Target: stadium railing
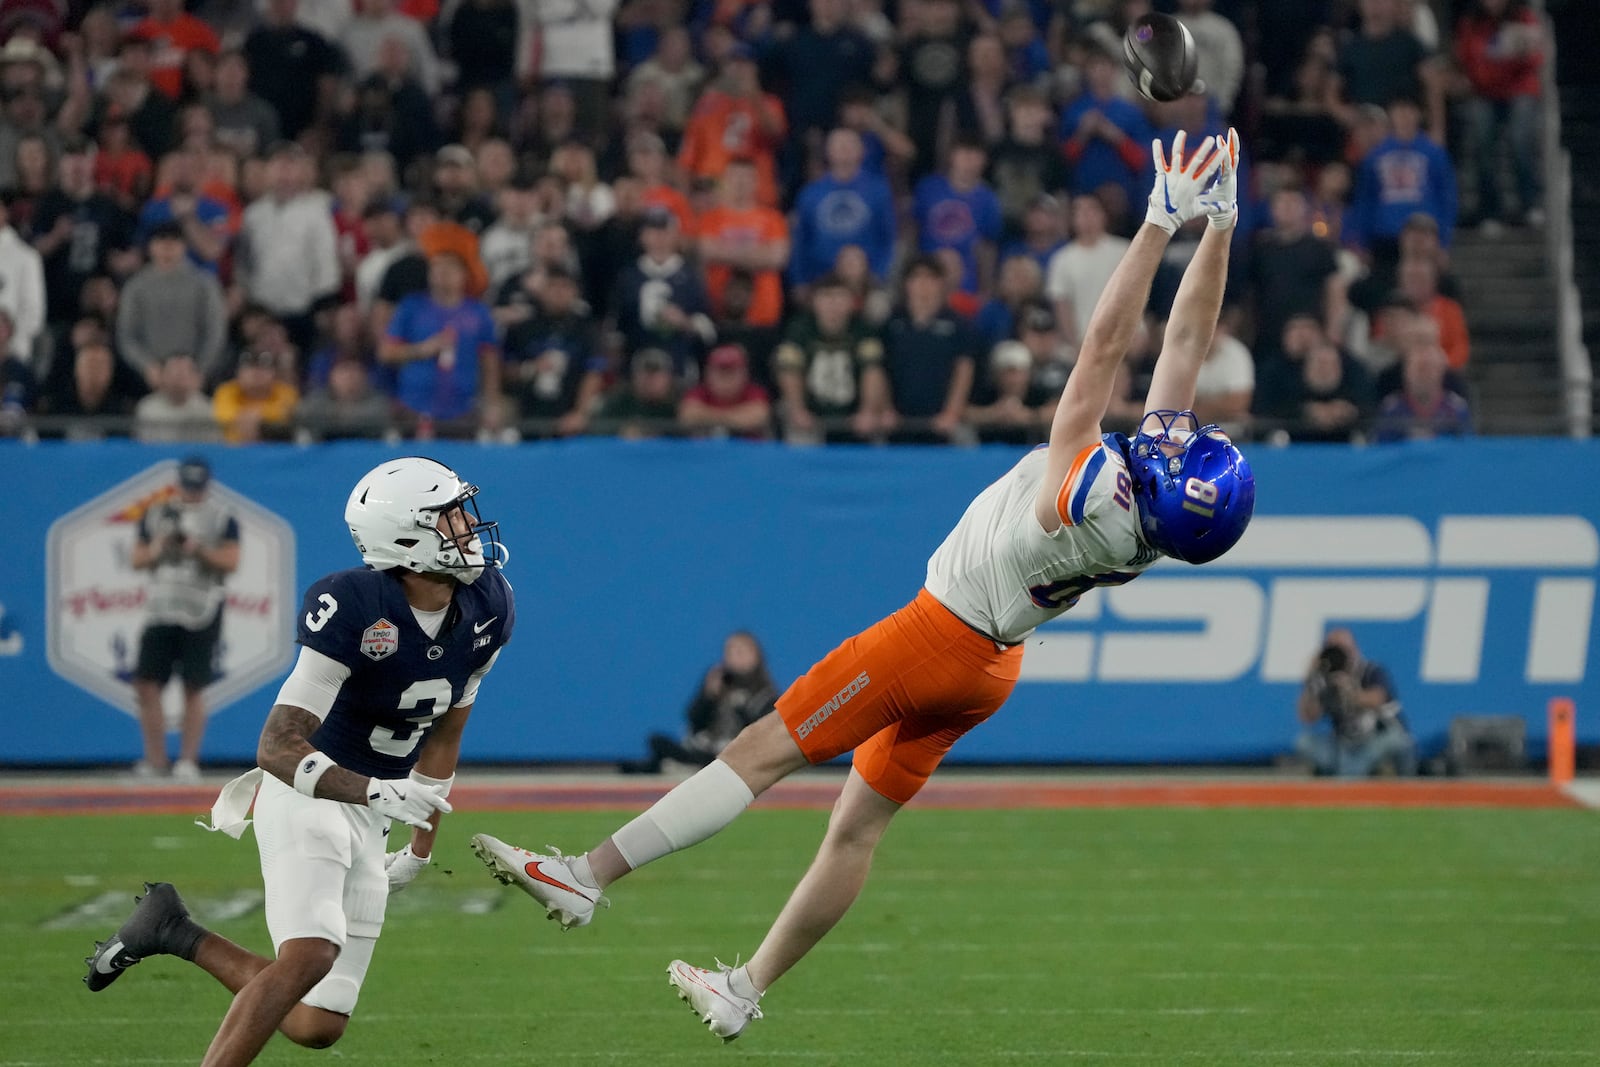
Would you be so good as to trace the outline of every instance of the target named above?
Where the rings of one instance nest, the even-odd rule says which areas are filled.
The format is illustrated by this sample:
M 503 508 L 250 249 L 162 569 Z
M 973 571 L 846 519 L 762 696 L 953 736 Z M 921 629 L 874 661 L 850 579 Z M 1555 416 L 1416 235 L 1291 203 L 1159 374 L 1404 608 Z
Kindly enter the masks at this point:
M 1543 0 L 1536 0 L 1549 53 L 1541 73 L 1542 107 L 1541 154 L 1545 180 L 1547 257 L 1556 277 L 1557 333 L 1567 434 L 1578 439 L 1592 435 L 1595 392 L 1591 360 L 1583 338 L 1583 315 L 1575 275 L 1571 207 L 1571 156 L 1562 145 L 1560 93 L 1556 80 L 1557 38 Z
M 956 448 L 989 442 L 1020 446 L 1040 445 L 1048 440 L 1047 426 L 988 430 L 964 425 L 947 441 L 927 419 L 904 419 L 892 434 L 861 438 L 854 433 L 849 419 L 820 419 L 815 432 L 802 435 L 785 433 L 780 426 L 764 438 L 796 446 L 845 443 L 880 445 L 911 444 L 947 444 Z M 64 416 L 34 415 L 0 421 L 0 440 L 14 439 L 29 443 L 54 440 L 83 441 L 136 437 L 134 419 L 124 416 Z M 422 438 L 404 433 L 394 424 L 357 427 L 345 423 L 330 427 L 301 419 L 294 427 L 267 434 L 265 443 L 292 443 L 303 447 L 330 440 L 382 440 L 391 444 Z M 673 419 L 608 419 L 592 419 L 583 437 L 633 436 L 663 438 L 727 438 L 737 436 L 723 431 L 690 430 Z M 440 439 L 473 440 L 485 445 L 511 445 L 563 438 L 556 419 L 525 419 L 500 430 L 438 435 Z M 1229 423 L 1225 428 L 1238 441 L 1275 446 L 1294 444 L 1302 425 L 1294 420 L 1254 417 L 1244 423 Z M 1583 436 L 1563 417 L 1530 415 L 1524 420 L 1498 419 L 1492 436 Z M 188 433 L 149 442 L 155 444 L 220 442 L 222 433 L 213 425 L 191 426 Z M 1600 399 L 1600 387 L 1585 380 L 1581 399 L 1587 411 Z M 1369 418 L 1352 436 L 1351 445 L 1369 443 L 1373 426 Z M 1105 429 L 1131 433 L 1134 426 L 1107 421 Z M 1551 389 L 1572 387 L 1552 383 Z

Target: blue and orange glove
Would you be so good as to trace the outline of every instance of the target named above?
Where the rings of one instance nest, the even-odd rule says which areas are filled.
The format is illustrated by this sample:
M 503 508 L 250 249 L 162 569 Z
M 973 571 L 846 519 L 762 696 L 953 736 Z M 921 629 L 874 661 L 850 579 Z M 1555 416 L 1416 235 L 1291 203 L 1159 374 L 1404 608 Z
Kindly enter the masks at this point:
M 1186 134 L 1180 130 L 1173 139 L 1171 160 L 1167 159 L 1159 139 L 1151 143 L 1155 167 L 1155 182 L 1149 198 L 1145 222 L 1160 228 L 1170 235 L 1185 223 L 1196 217 L 1205 209 L 1201 202 L 1201 194 L 1209 186 L 1223 164 L 1224 153 L 1217 151 L 1216 138 L 1206 137 L 1188 158 L 1184 158 Z
M 1237 220 L 1237 168 L 1239 156 L 1239 140 L 1236 130 L 1230 127 L 1226 140 L 1218 137 L 1217 144 L 1220 164 L 1213 184 L 1199 196 L 1199 201 L 1212 227 L 1225 230 L 1234 226 Z

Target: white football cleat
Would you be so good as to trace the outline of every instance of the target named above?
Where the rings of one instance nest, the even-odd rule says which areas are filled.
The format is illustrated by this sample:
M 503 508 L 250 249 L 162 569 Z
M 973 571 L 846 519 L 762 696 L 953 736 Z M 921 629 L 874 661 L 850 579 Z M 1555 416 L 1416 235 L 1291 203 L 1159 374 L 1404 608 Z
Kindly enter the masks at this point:
M 734 969 L 717 960 L 717 972 L 697 967 L 675 959 L 667 969 L 670 984 L 675 988 L 680 999 L 686 1001 L 699 1018 L 706 1023 L 710 1032 L 728 1042 L 738 1037 L 749 1021 L 764 1017 L 757 1000 L 743 996 L 733 991 L 730 977 Z
M 490 835 L 478 834 L 471 839 L 471 848 L 494 877 L 503 884 L 515 885 L 545 907 L 548 917 L 559 922 L 563 929 L 585 926 L 591 921 L 596 905 L 609 906 L 609 902 L 598 889 L 584 884 L 576 878 L 569 865 L 571 860 L 550 846 L 550 854 L 538 854 L 506 843 Z

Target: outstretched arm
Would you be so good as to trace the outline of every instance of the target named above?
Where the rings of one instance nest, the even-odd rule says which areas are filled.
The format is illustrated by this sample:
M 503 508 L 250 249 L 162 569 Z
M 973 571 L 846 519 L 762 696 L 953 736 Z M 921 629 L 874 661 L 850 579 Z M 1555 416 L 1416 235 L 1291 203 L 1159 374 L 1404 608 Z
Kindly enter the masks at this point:
M 1170 237 L 1163 229 L 1147 223 L 1140 228 L 1095 305 L 1078 357 L 1055 410 L 1050 436 L 1051 483 L 1058 472 L 1063 477 L 1072 460 L 1081 449 L 1099 441 L 1102 420 L 1112 394 L 1117 370 L 1143 317 L 1153 280 Z
M 1187 161 L 1183 153 L 1185 135 L 1181 131 L 1173 140 L 1171 161 L 1165 158 L 1158 140 L 1153 146 L 1157 174 L 1145 221 L 1103 291 L 1090 318 L 1078 357 L 1052 419 L 1047 473 L 1034 504 L 1036 517 L 1044 529 L 1053 531 L 1063 523 L 1056 504 L 1077 455 L 1100 440 L 1101 422 L 1113 393 L 1117 369 L 1142 318 L 1154 276 L 1171 235 L 1202 209 L 1198 198 L 1221 164 L 1221 154 L 1213 151 L 1213 138 L 1206 138 Z
M 1193 258 L 1186 269 L 1175 298 L 1144 411 L 1192 409 L 1198 375 L 1209 352 L 1221 306 L 1227 276 L 1230 248 L 1237 216 L 1235 171 L 1238 155 L 1237 134 L 1230 130 L 1216 187 L 1200 198 L 1210 223 Z
M 1231 245 L 1231 227 L 1226 231 L 1208 227 L 1197 251 L 1184 273 L 1165 332 L 1163 347 L 1155 366 L 1144 410 L 1187 410 L 1193 407 L 1197 378 L 1210 348 L 1221 305 Z

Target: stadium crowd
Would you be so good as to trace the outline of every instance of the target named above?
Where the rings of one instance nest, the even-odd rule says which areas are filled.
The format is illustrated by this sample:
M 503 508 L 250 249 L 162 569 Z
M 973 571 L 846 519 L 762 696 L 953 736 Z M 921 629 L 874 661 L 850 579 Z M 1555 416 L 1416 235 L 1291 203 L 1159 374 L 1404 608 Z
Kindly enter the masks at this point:
M 1415 0 L 1180 0 L 1172 5 L 1199 43 L 1204 91 L 1163 106 L 1138 99 L 1122 69 L 1120 33 L 1150 0 L 358 0 L 145 0 L 81 7 L 66 0 L 0 1 L 0 261 L 1 433 L 83 438 L 126 432 L 150 441 L 305 439 L 356 436 L 522 438 L 604 433 L 952 442 L 1042 440 L 1089 315 L 1144 206 L 1152 137 L 1222 133 L 1231 121 L 1245 133 L 1243 210 L 1224 320 L 1200 383 L 1199 413 L 1245 436 L 1331 441 L 1467 434 L 1470 342 L 1449 259 L 1458 228 L 1542 224 L 1534 152 L 1542 30 L 1520 0 L 1466 0 L 1454 14 Z M 1195 232 L 1174 243 L 1109 425 L 1127 429 Z M 1461 218 L 1451 143 L 1471 166 Z

